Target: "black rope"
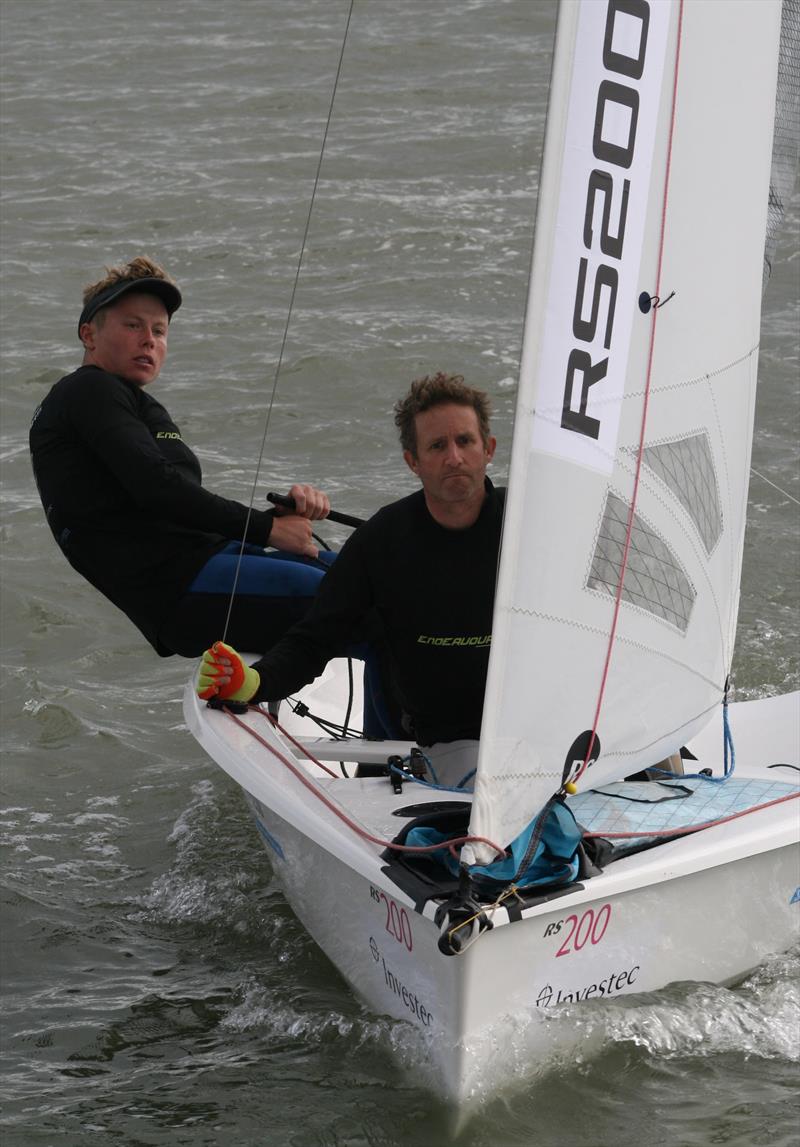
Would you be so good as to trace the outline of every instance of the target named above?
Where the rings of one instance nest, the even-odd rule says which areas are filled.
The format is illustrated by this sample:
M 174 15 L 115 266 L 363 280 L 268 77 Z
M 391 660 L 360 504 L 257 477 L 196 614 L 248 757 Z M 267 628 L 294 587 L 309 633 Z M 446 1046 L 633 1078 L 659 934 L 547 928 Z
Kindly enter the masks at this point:
M 661 796 L 654 799 L 635 797 L 600 789 L 590 789 L 592 793 L 623 801 L 653 805 L 670 801 L 685 799 L 693 794 L 696 790 L 681 784 L 673 784 L 665 782 L 654 782 L 669 790 L 679 790 L 668 796 Z
M 535 822 L 529 842 L 524 854 L 510 883 L 518 881 L 532 860 L 538 846 L 551 811 L 561 799 L 559 795 L 555 793 L 547 802 L 540 812 Z
M 335 740 L 345 740 L 351 738 L 364 739 L 363 731 L 349 728 L 347 725 L 332 721 L 315 714 L 306 704 L 298 699 L 287 698 L 287 702 L 295 715 L 306 718 L 315 724 L 324 732 L 329 735 Z

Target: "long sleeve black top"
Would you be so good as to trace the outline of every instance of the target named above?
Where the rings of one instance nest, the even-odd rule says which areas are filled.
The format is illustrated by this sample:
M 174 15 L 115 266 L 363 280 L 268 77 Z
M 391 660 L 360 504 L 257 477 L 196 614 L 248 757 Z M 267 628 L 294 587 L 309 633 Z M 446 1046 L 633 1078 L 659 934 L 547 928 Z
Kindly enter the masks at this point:
M 494 488 L 487 478 L 485 502 L 475 525 L 463 530 L 445 529 L 428 512 L 422 490 L 380 510 L 349 539 L 323 581 L 309 614 L 255 665 L 262 679 L 257 699 L 279 699 L 316 678 L 330 658 L 337 655 L 362 618 L 375 608 L 380 619 L 399 702 L 410 720 L 410 730 L 421 745 L 479 736 L 491 635 L 493 605 L 505 490 Z
M 125 613 L 162 656 L 170 653 L 158 641 L 159 628 L 206 561 L 233 539 L 241 539 L 247 527 L 247 540 L 264 546 L 268 541 L 274 512 L 254 509 L 247 526 L 247 507 L 203 489 L 201 466 L 163 405 L 139 387 L 94 366 L 83 366 L 56 383 L 35 413 L 29 436 L 33 469 L 50 528 L 71 565 Z

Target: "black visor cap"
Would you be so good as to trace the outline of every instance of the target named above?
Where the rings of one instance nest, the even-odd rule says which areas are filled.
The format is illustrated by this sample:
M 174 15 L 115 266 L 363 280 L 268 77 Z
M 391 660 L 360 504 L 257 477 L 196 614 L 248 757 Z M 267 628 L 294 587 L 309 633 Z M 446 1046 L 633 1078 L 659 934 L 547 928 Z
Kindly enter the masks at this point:
M 142 277 L 135 279 L 121 280 L 109 286 L 89 300 L 84 307 L 79 319 L 79 329 L 85 323 L 91 321 L 98 311 L 116 301 L 129 291 L 156 295 L 164 304 L 169 318 L 181 306 L 182 296 L 177 286 L 167 280 L 151 277 Z

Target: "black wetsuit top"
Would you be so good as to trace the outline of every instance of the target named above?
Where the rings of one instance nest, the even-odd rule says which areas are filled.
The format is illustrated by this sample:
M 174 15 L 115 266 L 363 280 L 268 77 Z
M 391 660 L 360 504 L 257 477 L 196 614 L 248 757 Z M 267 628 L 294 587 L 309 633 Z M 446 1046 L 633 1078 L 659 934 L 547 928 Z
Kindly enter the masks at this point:
M 51 530 L 71 565 L 126 614 L 162 656 L 171 652 L 158 641 L 159 629 L 206 561 L 232 540 L 241 539 L 247 522 L 247 507 L 203 490 L 200 463 L 163 406 L 142 388 L 94 366 L 83 366 L 55 384 L 35 413 L 30 433 L 33 469 Z M 274 519 L 272 510 L 253 510 L 246 540 L 265 546 Z
M 406 715 L 408 730 L 421 745 L 479 737 L 491 637 L 492 617 L 505 490 L 496 488 L 486 479 L 487 496 L 475 525 L 461 531 L 438 525 L 427 510 L 422 490 L 382 509 L 350 537 L 324 579 L 308 615 L 255 666 L 262 679 L 257 699 L 281 699 L 314 679 L 345 642 L 361 618 L 375 607 L 381 622 L 396 698 Z

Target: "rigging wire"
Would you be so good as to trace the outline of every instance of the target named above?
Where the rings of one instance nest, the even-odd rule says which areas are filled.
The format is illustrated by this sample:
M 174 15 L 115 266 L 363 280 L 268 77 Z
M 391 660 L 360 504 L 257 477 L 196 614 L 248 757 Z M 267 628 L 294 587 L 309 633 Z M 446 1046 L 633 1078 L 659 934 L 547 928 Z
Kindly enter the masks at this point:
M 751 467 L 751 473 L 778 491 L 782 495 L 797 505 L 800 505 L 800 500 L 787 491 L 783 489 L 774 482 L 758 471 Z
M 304 255 L 331 122 L 353 10 L 354 0 L 350 0 L 347 17 L 324 130 L 304 229 L 298 258 L 276 367 L 253 481 L 242 540 L 234 575 L 223 631 L 222 642 L 226 641 L 233 606 L 237 590 L 242 559 L 244 553 L 245 543 L 253 508 L 280 374 Z

